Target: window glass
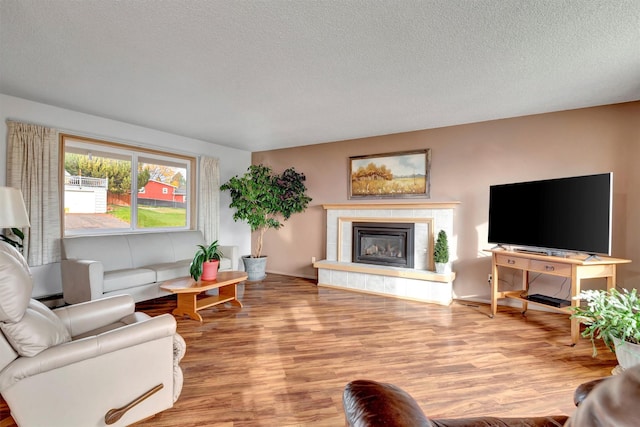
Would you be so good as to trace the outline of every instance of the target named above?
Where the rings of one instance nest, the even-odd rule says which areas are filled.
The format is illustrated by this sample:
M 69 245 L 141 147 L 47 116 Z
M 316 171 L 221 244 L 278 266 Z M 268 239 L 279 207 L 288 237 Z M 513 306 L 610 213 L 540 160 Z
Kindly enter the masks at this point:
M 188 157 L 144 150 L 137 147 L 62 135 L 64 187 L 63 196 L 65 235 L 93 233 L 105 233 L 165 229 L 185 229 L 190 227 L 191 204 L 193 200 L 190 179 L 195 159 Z

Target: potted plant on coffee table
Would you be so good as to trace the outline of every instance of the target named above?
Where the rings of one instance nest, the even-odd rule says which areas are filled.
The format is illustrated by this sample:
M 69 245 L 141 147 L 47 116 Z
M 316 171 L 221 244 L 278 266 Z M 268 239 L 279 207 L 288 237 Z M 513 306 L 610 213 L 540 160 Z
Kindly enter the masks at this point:
M 435 264 L 436 272 L 440 274 L 448 273 L 450 272 L 449 259 L 449 252 L 447 235 L 444 230 L 440 230 L 438 234 L 436 242 L 434 248 L 434 260 Z
M 593 356 L 597 356 L 597 350 L 595 344 L 595 339 L 602 339 L 609 349 L 615 353 L 621 368 L 626 369 L 640 362 L 640 302 L 636 289 L 619 291 L 614 288 L 607 291 L 601 290 L 590 290 L 582 291 L 576 298 L 583 300 L 587 303 L 573 308 L 571 318 L 576 318 L 587 326 L 582 333 L 582 337 L 589 337 L 593 345 Z
M 296 171 L 292 166 L 280 174 L 274 173 L 270 167 L 263 165 L 251 165 L 243 176 L 235 176 L 219 188 L 223 191 L 230 191 L 231 201 L 229 207 L 236 210 L 233 216 L 234 221 L 246 221 L 250 227 L 252 232 L 257 232 L 255 252 L 242 258 L 249 281 L 261 281 L 265 276 L 267 257 L 262 255 L 264 233 L 271 228 L 276 230 L 283 226 L 282 222 L 290 218 L 292 214 L 304 211 L 312 199 L 306 195 L 305 175 Z
M 208 281 L 216 280 L 220 260 L 223 255 L 219 248 L 217 239 L 208 246 L 202 245 L 198 245 L 198 249 L 195 254 L 190 267 L 190 274 L 193 279 L 197 281 L 201 279 Z

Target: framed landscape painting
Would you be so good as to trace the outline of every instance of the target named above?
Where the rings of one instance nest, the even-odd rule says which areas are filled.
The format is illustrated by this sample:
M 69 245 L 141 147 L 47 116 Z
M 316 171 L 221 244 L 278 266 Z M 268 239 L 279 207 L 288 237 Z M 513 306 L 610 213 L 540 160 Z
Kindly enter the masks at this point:
M 349 198 L 398 198 L 415 197 L 430 198 L 430 178 L 429 174 L 431 149 L 420 150 L 351 157 L 349 159 Z

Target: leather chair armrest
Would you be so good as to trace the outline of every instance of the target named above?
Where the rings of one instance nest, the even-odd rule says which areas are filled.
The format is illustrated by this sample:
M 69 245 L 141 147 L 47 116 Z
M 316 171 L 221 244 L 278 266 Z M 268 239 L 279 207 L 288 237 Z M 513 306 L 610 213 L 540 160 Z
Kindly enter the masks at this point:
M 502 418 L 494 417 L 473 417 L 449 419 L 431 419 L 426 416 L 413 398 L 406 392 L 395 385 L 368 380 L 357 380 L 348 383 L 344 390 L 343 397 L 343 403 L 347 426 L 352 427 L 372 427 L 384 425 L 390 427 L 562 427 L 569 417 L 562 415 L 555 416 Z
M 610 377 L 604 377 L 586 382 L 581 384 L 575 389 L 573 397 L 575 406 L 579 406 L 594 388 L 604 380 L 608 379 Z
M 348 383 L 343 392 L 343 404 L 347 426 L 352 427 L 380 426 L 397 427 L 430 427 L 431 424 L 415 400 L 406 392 L 395 385 L 368 380 L 356 380 Z
M 79 362 L 123 349 L 127 349 L 137 345 L 168 337 L 172 340 L 176 332 L 176 320 L 171 314 L 163 314 L 138 323 L 132 324 L 97 335 L 88 337 L 49 348 L 32 357 L 21 357 L 15 360 L 0 373 L 0 391 L 4 390 L 17 382 L 26 378 L 57 369 Z
M 75 304 L 103 297 L 104 269 L 103 265 L 100 261 L 86 260 L 69 259 L 61 261 L 61 273 L 62 279 L 63 297 L 65 301 L 70 304 Z
M 237 271 L 239 266 L 239 258 L 240 260 L 239 251 L 239 247 L 232 245 L 222 246 L 222 245 L 218 247 L 225 257 L 230 259 L 232 264 L 231 270 Z
M 129 295 L 118 295 L 54 309 L 53 312 L 60 318 L 72 337 L 91 331 L 116 322 L 131 314 L 135 311 L 135 303 L 133 298 Z

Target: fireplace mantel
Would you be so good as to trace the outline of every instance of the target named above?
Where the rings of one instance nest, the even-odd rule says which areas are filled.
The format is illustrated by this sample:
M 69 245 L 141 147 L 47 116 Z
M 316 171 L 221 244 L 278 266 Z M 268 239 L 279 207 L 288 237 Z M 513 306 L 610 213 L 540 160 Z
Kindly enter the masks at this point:
M 452 283 L 455 278 L 454 272 L 443 275 L 433 273 L 433 236 L 440 230 L 445 230 L 450 237 L 451 260 L 455 260 L 456 240 L 453 231 L 453 213 L 459 202 L 436 202 L 402 203 L 378 202 L 374 203 L 356 203 L 324 204 L 323 208 L 327 211 L 326 259 L 313 264 L 318 270 L 318 286 L 323 286 L 429 302 L 447 305 L 451 303 L 453 295 Z M 383 221 L 411 222 L 416 225 L 415 239 L 415 269 L 359 264 L 354 264 L 351 259 L 351 229 L 353 222 Z
M 453 202 L 432 202 L 410 203 L 385 203 L 381 202 L 375 203 L 357 203 L 335 204 L 324 204 L 322 205 L 325 210 L 348 210 L 352 209 L 363 210 L 368 210 L 373 209 L 378 210 L 382 209 L 386 210 L 405 209 L 454 209 L 461 203 L 455 201 Z

